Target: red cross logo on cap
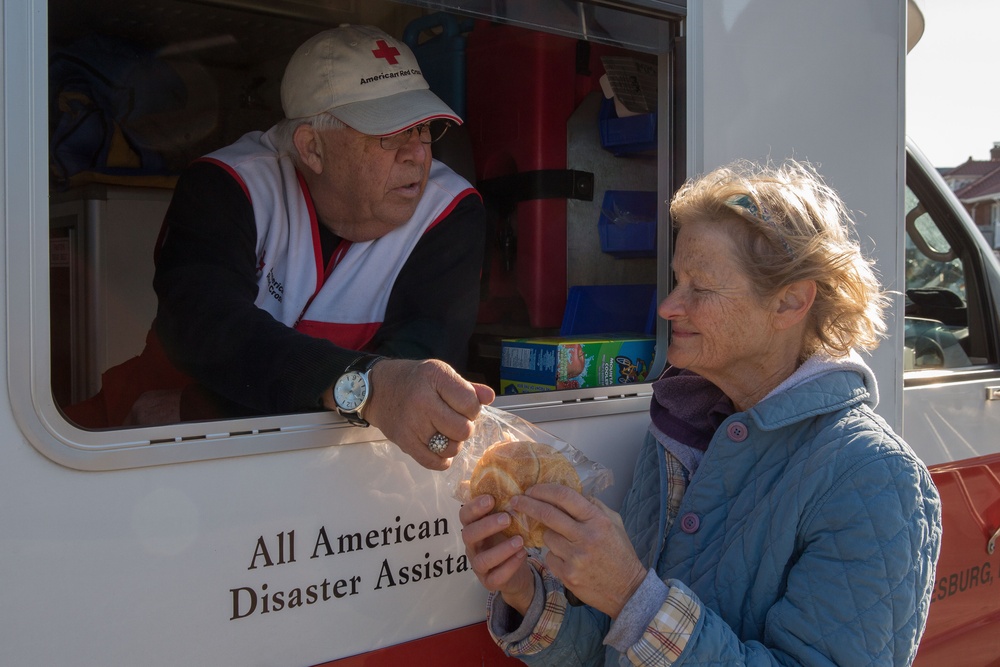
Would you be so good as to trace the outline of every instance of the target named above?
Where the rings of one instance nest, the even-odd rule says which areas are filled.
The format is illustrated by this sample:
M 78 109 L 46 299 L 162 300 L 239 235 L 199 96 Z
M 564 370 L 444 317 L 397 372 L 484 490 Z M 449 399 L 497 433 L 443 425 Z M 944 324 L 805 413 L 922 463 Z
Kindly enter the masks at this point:
M 385 40 L 378 40 L 376 44 L 378 48 L 372 51 L 373 55 L 377 58 L 384 58 L 388 63 L 393 65 L 398 64 L 396 56 L 400 55 L 400 51 L 394 47 L 390 46 Z

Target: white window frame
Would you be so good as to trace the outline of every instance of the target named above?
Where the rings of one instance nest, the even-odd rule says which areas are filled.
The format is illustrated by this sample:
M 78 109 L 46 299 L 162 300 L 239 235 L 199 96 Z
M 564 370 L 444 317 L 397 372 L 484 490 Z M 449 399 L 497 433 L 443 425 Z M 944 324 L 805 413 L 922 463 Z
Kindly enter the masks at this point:
M 0 98 L 0 118 L 3 122 L 5 159 L 0 164 L 0 174 L 6 195 L 0 215 L 0 228 L 5 232 L 6 272 L 0 272 L 8 322 L 7 367 L 8 391 L 13 417 L 26 439 L 42 454 L 65 467 L 82 470 L 114 470 L 384 440 L 378 429 L 353 427 L 330 411 L 97 431 L 82 429 L 64 419 L 52 396 L 51 379 L 49 300 L 49 219 L 48 144 L 48 6 L 46 0 L 8 0 L 2 4 L 4 32 L 2 60 L 4 88 Z M 526 416 L 538 423 L 589 416 L 646 412 L 651 391 L 649 383 L 617 388 L 588 389 L 498 398 L 494 405 Z M 661 154 L 668 154 L 669 131 L 660 131 Z M 666 328 L 657 335 L 660 349 L 665 349 Z M 669 243 L 669 235 L 661 228 L 660 243 Z M 663 157 L 659 169 L 668 168 L 669 162 Z

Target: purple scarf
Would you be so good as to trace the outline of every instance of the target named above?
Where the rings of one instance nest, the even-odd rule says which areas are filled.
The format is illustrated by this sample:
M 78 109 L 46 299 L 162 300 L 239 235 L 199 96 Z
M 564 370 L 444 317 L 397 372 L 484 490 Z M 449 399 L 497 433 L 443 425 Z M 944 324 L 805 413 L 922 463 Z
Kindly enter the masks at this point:
M 705 452 L 715 432 L 725 419 L 735 411 L 729 398 L 712 383 L 693 372 L 671 366 L 653 383 L 654 399 L 651 403 L 650 414 L 652 422 L 661 432 L 683 444 Z

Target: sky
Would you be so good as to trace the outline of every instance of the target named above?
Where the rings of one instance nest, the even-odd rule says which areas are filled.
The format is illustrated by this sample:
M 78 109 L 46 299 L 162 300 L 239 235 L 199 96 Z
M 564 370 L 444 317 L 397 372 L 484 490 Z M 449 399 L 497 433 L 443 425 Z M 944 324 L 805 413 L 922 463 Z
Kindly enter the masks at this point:
M 1000 142 L 1000 45 L 997 39 L 997 30 L 1000 26 L 1000 0 L 916 0 L 926 21 L 923 36 L 906 58 L 906 132 L 936 167 L 955 167 L 970 158 L 987 161 L 994 142 Z

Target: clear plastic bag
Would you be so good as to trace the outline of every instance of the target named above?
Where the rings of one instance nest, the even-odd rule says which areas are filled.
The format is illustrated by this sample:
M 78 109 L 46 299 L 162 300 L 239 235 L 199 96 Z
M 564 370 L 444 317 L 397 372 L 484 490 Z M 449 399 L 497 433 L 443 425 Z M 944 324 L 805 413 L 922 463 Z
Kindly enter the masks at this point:
M 589 498 L 613 485 L 613 474 L 610 469 L 589 459 L 573 446 L 518 416 L 490 406 L 483 406 L 475 425 L 475 431 L 472 437 L 464 443 L 461 451 L 454 457 L 446 475 L 453 497 L 464 503 L 470 500 L 470 479 L 477 464 L 488 448 L 496 443 L 517 440 L 526 440 L 547 444 L 566 457 L 579 475 L 584 496 Z

